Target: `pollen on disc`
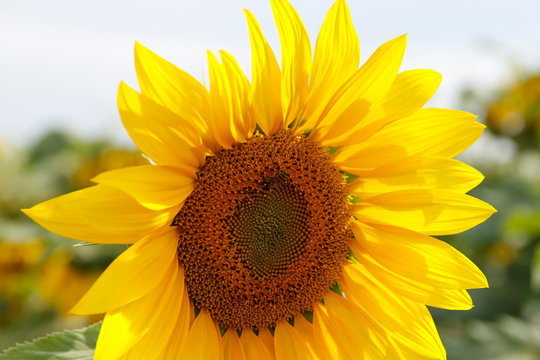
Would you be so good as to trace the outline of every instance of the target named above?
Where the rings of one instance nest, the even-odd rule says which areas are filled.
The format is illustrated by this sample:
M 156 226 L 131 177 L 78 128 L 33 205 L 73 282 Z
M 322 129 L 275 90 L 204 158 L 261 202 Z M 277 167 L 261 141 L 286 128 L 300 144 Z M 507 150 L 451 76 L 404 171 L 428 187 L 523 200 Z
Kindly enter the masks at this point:
M 205 308 L 221 326 L 241 329 L 270 327 L 303 311 L 309 311 L 336 280 L 348 253 L 349 229 L 348 199 L 343 175 L 335 168 L 326 151 L 303 137 L 294 136 L 291 131 L 285 130 L 271 136 L 256 136 L 244 143 L 235 144 L 231 149 L 223 149 L 207 159 L 199 173 L 195 188 L 173 222 L 178 228 L 178 259 L 184 267 L 188 294 L 198 308 Z

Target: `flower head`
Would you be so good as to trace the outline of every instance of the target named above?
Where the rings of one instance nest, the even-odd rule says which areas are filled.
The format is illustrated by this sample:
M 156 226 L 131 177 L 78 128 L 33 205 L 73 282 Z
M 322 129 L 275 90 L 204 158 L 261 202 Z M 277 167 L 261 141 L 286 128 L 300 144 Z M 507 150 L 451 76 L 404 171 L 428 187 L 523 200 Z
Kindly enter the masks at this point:
M 139 149 L 156 164 L 129 167 L 102 173 L 93 179 L 97 185 L 44 202 L 24 212 L 47 229 L 67 237 L 89 242 L 133 244 L 111 264 L 71 312 L 77 314 L 106 313 L 96 350 L 95 359 L 390 359 L 445 358 L 445 353 L 426 305 L 450 309 L 468 309 L 473 305 L 465 289 L 488 286 L 484 276 L 463 254 L 429 235 L 455 234 L 479 224 L 495 211 L 489 205 L 465 194 L 483 179 L 479 172 L 452 158 L 472 144 L 484 130 L 471 113 L 423 107 L 438 87 L 441 75 L 428 69 L 398 72 L 407 40 L 403 35 L 384 44 L 359 68 L 359 43 L 345 1 L 337 0 L 329 11 L 319 33 L 313 56 L 308 35 L 297 13 L 286 0 L 270 0 L 281 39 L 281 69 L 252 14 L 246 11 L 253 55 L 251 83 L 229 53 L 208 54 L 210 89 L 138 43 L 136 47 L 136 67 L 141 93 L 121 83 L 117 100 L 124 126 Z

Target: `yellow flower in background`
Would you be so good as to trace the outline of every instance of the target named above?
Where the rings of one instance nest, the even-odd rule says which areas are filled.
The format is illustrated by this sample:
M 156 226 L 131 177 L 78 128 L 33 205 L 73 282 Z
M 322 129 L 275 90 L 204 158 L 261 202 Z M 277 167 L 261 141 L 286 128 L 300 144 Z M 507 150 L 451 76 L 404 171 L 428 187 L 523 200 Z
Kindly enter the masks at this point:
M 208 52 L 210 89 L 141 45 L 136 44 L 136 66 L 141 94 L 121 83 L 117 100 L 124 126 L 139 149 L 155 163 L 109 171 L 92 179 L 98 184 L 42 203 L 24 212 L 49 231 L 86 242 L 133 244 L 111 264 L 71 312 L 75 314 L 106 313 L 96 348 L 95 359 L 445 359 L 445 353 L 426 305 L 449 309 L 469 309 L 473 305 L 465 289 L 487 287 L 486 279 L 477 267 L 451 246 L 430 236 L 460 233 L 487 219 L 495 210 L 491 206 L 465 194 L 483 180 L 479 172 L 452 158 L 472 144 L 485 128 L 470 114 L 454 110 L 422 108 L 437 89 L 441 76 L 432 70 L 399 71 L 406 44 L 405 35 L 385 43 L 359 68 L 359 43 L 345 1 L 337 0 L 325 18 L 312 56 L 309 37 L 297 13 L 286 0 L 270 0 L 281 39 L 281 70 L 252 13 L 246 11 L 252 49 L 251 84 L 231 55 L 220 50 L 220 59 Z

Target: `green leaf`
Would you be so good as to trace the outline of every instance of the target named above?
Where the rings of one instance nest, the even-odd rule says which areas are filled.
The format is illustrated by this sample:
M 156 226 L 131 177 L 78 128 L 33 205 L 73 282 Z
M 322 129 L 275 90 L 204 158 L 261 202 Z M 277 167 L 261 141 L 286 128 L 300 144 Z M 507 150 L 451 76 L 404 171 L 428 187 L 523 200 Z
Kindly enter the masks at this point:
M 50 334 L 45 337 L 36 339 L 30 342 L 26 342 L 5 350 L 0 356 L 0 360 L 89 360 L 93 359 L 94 351 L 101 325 L 100 322 L 85 328 L 74 330 L 67 330 Z

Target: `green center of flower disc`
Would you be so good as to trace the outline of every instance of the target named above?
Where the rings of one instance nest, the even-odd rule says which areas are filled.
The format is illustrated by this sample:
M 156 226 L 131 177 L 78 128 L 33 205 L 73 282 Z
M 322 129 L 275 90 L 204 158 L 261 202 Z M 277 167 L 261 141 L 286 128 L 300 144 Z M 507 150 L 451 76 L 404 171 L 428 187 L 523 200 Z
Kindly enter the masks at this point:
M 195 188 L 173 221 L 178 229 L 178 258 L 184 269 L 188 294 L 196 307 L 207 309 L 212 317 L 223 327 L 246 328 L 270 327 L 281 321 L 310 310 L 337 279 L 348 252 L 349 226 L 348 198 L 343 176 L 332 163 L 326 151 L 303 137 L 294 136 L 291 131 L 285 130 L 271 136 L 254 136 L 244 143 L 235 144 L 231 149 L 222 149 L 213 156 L 207 157 L 205 164 L 198 173 Z
M 229 223 L 238 254 L 252 271 L 254 276 L 269 276 L 283 274 L 294 260 L 299 257 L 308 240 L 307 217 L 307 205 L 301 194 L 294 189 L 292 185 L 287 183 L 286 173 L 282 173 L 277 176 L 267 179 L 265 184 L 261 188 L 245 197 L 239 205 Z

